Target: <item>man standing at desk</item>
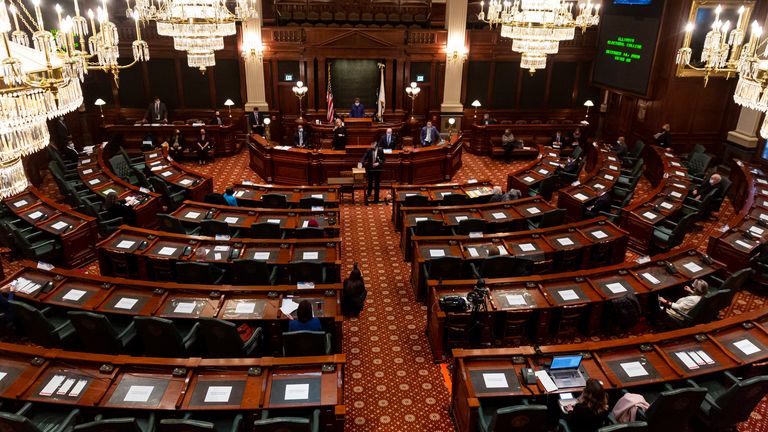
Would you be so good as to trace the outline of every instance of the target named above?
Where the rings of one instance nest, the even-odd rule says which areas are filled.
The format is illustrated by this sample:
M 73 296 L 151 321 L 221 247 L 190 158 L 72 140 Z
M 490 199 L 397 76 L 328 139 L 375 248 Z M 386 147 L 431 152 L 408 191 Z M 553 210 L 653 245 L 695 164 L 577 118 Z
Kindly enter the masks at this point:
M 259 108 L 255 105 L 252 112 L 248 114 L 248 118 L 249 124 L 251 128 L 251 132 L 258 134 L 263 136 L 264 134 L 263 115 L 259 112 Z
M 350 114 L 349 117 L 352 118 L 364 118 L 365 114 L 364 109 L 365 111 L 364 105 L 361 103 L 360 98 L 355 98 L 354 102 L 350 110 Z
M 397 139 L 393 132 L 392 128 L 387 128 L 386 133 L 379 138 L 378 146 L 387 149 L 395 149 L 397 145 Z
M 426 125 L 421 130 L 421 143 L 424 147 L 433 145 L 435 143 L 440 141 L 440 137 L 439 132 L 437 128 L 433 126 L 431 121 L 428 121 Z
M 308 147 L 309 141 L 309 137 L 307 131 L 304 130 L 303 125 L 297 125 L 297 130 L 294 136 L 294 146 L 296 147 L 303 148 Z
M 347 133 L 346 128 L 342 122 L 340 118 L 336 118 L 335 123 L 333 130 L 333 144 L 332 146 L 333 150 L 345 150 L 346 145 L 347 141 Z
M 145 121 L 149 122 L 153 124 L 160 123 L 168 123 L 168 114 L 166 105 L 162 102 L 161 102 L 159 97 L 155 96 L 153 101 L 148 107 L 147 111 L 145 115 Z
M 375 194 L 374 203 L 379 203 L 380 183 L 381 173 L 385 160 L 385 155 L 382 147 L 379 147 L 375 141 L 366 152 L 361 160 L 361 164 L 365 167 L 368 183 L 366 198 L 370 197 L 373 189 L 375 188 Z

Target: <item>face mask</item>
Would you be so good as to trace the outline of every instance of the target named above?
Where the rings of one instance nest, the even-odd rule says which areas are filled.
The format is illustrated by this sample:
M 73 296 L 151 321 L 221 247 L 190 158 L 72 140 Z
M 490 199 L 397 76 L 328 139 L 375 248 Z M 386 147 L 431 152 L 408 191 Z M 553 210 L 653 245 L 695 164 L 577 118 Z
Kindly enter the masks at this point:
M 359 106 L 361 104 L 359 102 L 355 102 L 355 106 Z

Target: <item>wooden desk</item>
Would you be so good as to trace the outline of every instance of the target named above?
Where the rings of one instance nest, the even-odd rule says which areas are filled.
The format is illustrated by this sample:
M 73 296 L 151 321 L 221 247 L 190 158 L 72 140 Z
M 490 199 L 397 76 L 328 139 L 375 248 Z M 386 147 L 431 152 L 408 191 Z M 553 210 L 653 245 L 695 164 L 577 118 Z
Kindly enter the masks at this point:
M 587 161 L 576 183 L 558 191 L 558 208 L 566 209 L 565 216 L 565 221 L 575 221 L 583 219 L 587 208 L 592 205 L 602 193 L 610 193 L 621 174 L 621 162 L 616 153 L 604 148 L 598 148 L 597 143 L 592 143 L 585 148 L 592 149 L 587 152 Z
M 168 124 L 156 125 L 113 125 L 109 124 L 103 126 L 106 137 L 116 134 L 123 135 L 123 148 L 134 150 L 140 149 L 145 136 L 152 134 L 158 146 L 164 138 L 170 140 L 176 129 L 180 130 L 186 141 L 186 147 L 192 148 L 199 134 L 200 129 L 206 129 L 206 135 L 214 142 L 214 156 L 230 156 L 239 152 L 244 143 L 244 139 L 237 136 L 245 133 L 239 124 L 217 125 L 201 125 L 197 126 Z
M 149 174 L 157 176 L 163 180 L 187 191 L 186 197 L 191 200 L 198 201 L 203 201 L 206 195 L 213 192 L 213 177 L 198 172 L 185 167 L 172 160 L 159 149 L 144 153 L 145 161 Z
M 348 145 L 344 151 L 328 150 L 313 150 L 290 147 L 274 146 L 259 135 L 250 135 L 249 148 L 251 169 L 268 182 L 292 185 L 318 185 L 327 183 L 328 178 L 340 177 L 342 171 L 348 171 L 361 161 L 369 145 Z M 456 135 L 450 143 L 420 148 L 407 147 L 402 150 L 387 151 L 381 178 L 383 184 L 401 183 L 418 184 L 435 183 L 450 180 L 461 166 L 462 136 Z
M 37 189 L 31 186 L 26 191 L 3 200 L 7 208 L 18 217 L 32 225 L 38 230 L 43 231 L 54 237 L 62 245 L 63 265 L 69 267 L 79 267 L 88 263 L 96 258 L 96 250 L 95 246 L 98 239 L 98 232 L 95 218 L 75 211 L 50 199 Z
M 243 182 L 234 185 L 235 195 L 239 205 L 247 207 L 262 207 L 262 196 L 266 194 L 277 194 L 286 196 L 287 203 L 290 208 L 299 208 L 300 198 L 316 198 L 323 199 L 326 207 L 333 208 L 338 208 L 340 197 L 340 186 L 335 185 L 321 186 L 298 186 L 276 185 L 266 185 Z
M 346 118 L 344 121 L 347 132 L 347 146 L 363 146 L 368 147 L 373 142 L 377 141 L 381 136 L 385 134 L 388 128 L 392 128 L 394 134 L 401 139 L 405 136 L 404 132 L 405 130 L 403 122 L 386 123 L 372 123 L 371 118 Z M 334 123 L 306 123 L 306 127 L 309 129 L 311 138 L 316 148 L 331 149 L 332 145 Z
M 538 185 L 541 180 L 554 175 L 561 166 L 561 153 L 559 149 L 555 149 L 549 146 L 538 145 L 538 158 L 520 168 L 507 174 L 507 190 L 512 189 L 516 189 L 520 190 L 523 196 L 527 195 L 530 189 Z
M 538 354 L 530 347 L 468 350 L 458 349 L 453 351 L 456 367 L 453 378 L 451 407 L 459 432 L 477 431 L 480 403 L 502 398 L 510 405 L 517 404 L 520 397 L 526 397 L 531 404 L 545 403 L 549 396 L 540 384 L 525 385 L 520 378 L 521 369 L 528 366 L 541 371 L 554 355 L 581 353 L 584 357 L 580 369 L 589 377 L 599 379 L 608 390 L 631 389 L 650 384 L 672 383 L 695 377 L 752 365 L 768 358 L 768 329 L 764 325 L 767 312 L 763 310 L 755 311 L 691 328 L 614 340 L 538 347 Z M 485 387 L 485 373 L 504 373 L 507 379 L 507 387 L 489 389 Z M 690 351 L 703 352 L 709 361 L 694 364 L 691 368 L 682 361 Z M 759 349 L 755 354 L 746 357 L 733 343 L 748 340 Z M 555 393 L 577 391 L 580 389 L 559 388 Z
M 471 205 L 486 203 L 491 197 L 493 184 L 488 180 L 471 180 L 464 183 L 442 183 L 431 185 L 393 184 L 391 191 L 393 206 L 392 219 L 396 230 L 401 230 L 403 226 L 402 211 L 406 200 L 408 196 L 417 195 L 426 196 L 430 206 L 437 206 L 441 204 L 444 196 L 450 193 L 465 195 Z
M 472 153 L 492 156 L 492 149 L 501 144 L 501 137 L 506 129 L 511 129 L 514 135 L 516 140 L 520 140 L 527 145 L 552 145 L 552 138 L 558 130 L 565 134 L 572 131 L 579 126 L 577 122 L 566 120 L 560 120 L 551 122 L 543 123 L 507 124 L 496 124 L 488 125 L 474 124 L 471 126 L 472 130 L 472 138 L 469 149 Z

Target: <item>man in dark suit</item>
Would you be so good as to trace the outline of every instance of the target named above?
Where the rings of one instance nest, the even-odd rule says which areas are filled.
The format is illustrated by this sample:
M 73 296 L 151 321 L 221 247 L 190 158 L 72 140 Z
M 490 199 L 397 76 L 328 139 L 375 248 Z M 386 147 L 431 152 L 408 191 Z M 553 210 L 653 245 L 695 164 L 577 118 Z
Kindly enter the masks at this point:
M 335 125 L 333 129 L 333 141 L 332 148 L 335 150 L 345 150 L 346 145 L 347 141 L 347 133 L 346 128 L 339 117 L 335 121 Z
M 495 124 L 497 123 L 495 119 L 491 118 L 489 113 L 485 113 L 483 116 L 482 124 L 484 125 L 488 125 Z
M 155 95 L 153 102 L 148 105 L 147 111 L 145 115 L 145 121 L 151 123 L 168 123 L 168 114 L 166 105 L 162 102 L 161 102 L 159 97 Z
M 350 110 L 350 114 L 349 117 L 352 118 L 364 118 L 365 116 L 365 109 L 359 98 L 355 98 L 354 102 Z
M 380 137 L 378 142 L 378 146 L 387 149 L 395 149 L 397 145 L 397 137 L 393 132 L 391 128 L 388 128 L 385 133 L 385 134 Z
M 611 146 L 611 150 L 616 153 L 618 158 L 623 160 L 628 150 L 628 147 L 623 136 L 619 136 L 615 144 Z
M 220 111 L 216 110 L 218 111 L 215 111 L 214 115 L 209 124 L 216 125 L 223 125 L 223 121 L 220 114 Z
M 551 141 L 553 145 L 561 145 L 565 144 L 565 137 L 559 129 L 552 137 Z
M 710 176 L 708 180 L 698 187 L 693 190 L 691 196 L 696 200 L 701 200 L 712 191 L 716 191 L 714 197 L 714 198 L 718 198 L 722 195 L 723 191 L 722 177 L 719 173 L 715 173 Z
M 564 172 L 571 174 L 577 174 L 579 169 L 579 165 L 578 160 L 574 159 L 575 158 L 568 157 L 565 164 L 563 165 L 562 170 Z
M 294 136 L 294 146 L 301 148 L 309 147 L 310 145 L 309 135 L 307 131 L 303 127 L 301 124 L 297 126 L 297 130 Z
M 251 128 L 251 132 L 258 134 L 263 136 L 264 134 L 263 115 L 259 111 L 258 107 L 254 106 L 252 112 L 248 114 L 248 121 Z
M 588 219 L 594 218 L 600 216 L 602 212 L 610 212 L 611 208 L 612 199 L 610 194 L 604 191 L 598 197 L 591 206 L 588 206 L 585 210 L 585 218 Z
M 654 135 L 656 142 L 656 144 L 662 147 L 667 148 L 671 147 L 671 142 L 670 125 L 667 123 L 662 126 L 662 130 L 658 133 Z
M 375 190 L 374 203 L 378 203 L 379 199 L 381 172 L 385 161 L 385 155 L 382 147 L 379 147 L 374 141 L 366 152 L 361 160 L 361 164 L 365 167 L 368 183 L 367 193 L 366 197 L 369 198 L 374 188 Z
M 440 137 L 439 132 L 437 128 L 433 126 L 431 121 L 428 121 L 426 125 L 421 129 L 421 133 L 420 138 L 422 146 L 430 146 L 436 143 L 440 143 Z

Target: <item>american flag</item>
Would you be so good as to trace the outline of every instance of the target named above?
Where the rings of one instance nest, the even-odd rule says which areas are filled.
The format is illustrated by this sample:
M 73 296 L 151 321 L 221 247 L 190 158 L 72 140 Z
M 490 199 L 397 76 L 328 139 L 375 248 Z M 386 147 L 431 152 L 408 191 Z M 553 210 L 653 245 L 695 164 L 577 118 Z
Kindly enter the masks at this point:
M 329 63 L 328 68 L 327 80 L 328 78 L 327 93 L 326 97 L 327 101 L 327 122 L 333 122 L 335 112 L 333 100 L 333 96 L 331 82 L 331 68 Z

